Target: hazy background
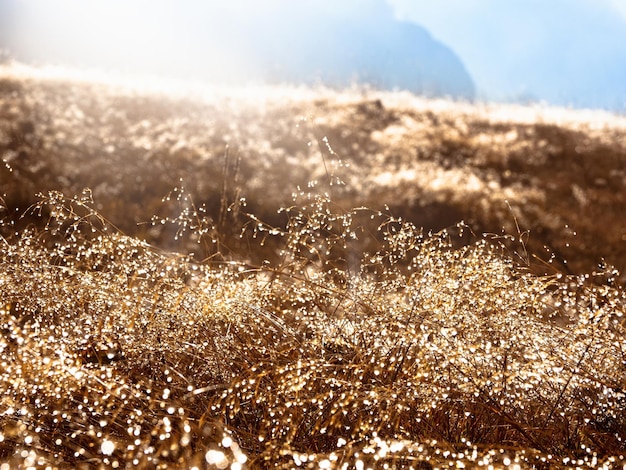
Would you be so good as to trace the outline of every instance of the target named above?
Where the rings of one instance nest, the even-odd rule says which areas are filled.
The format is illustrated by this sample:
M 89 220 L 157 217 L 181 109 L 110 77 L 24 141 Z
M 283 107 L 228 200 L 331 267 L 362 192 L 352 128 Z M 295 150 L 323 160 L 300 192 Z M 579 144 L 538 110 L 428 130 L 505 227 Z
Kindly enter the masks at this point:
M 406 89 L 429 96 L 448 96 L 462 99 L 492 101 L 541 101 L 549 104 L 597 108 L 626 112 L 626 0 L 388 0 L 234 0 L 222 1 L 180 0 L 176 1 L 154 0 L 0 0 L 0 47 L 8 48 L 15 59 L 33 64 L 58 64 L 182 78 L 195 78 L 224 83 L 324 83 L 338 87 L 360 82 L 387 89 Z

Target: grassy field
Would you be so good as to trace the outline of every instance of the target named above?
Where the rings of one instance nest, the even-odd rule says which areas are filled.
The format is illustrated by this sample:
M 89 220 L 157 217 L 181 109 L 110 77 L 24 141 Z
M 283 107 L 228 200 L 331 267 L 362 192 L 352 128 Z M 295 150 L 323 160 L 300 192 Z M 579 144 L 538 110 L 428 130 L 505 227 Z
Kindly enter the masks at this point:
M 619 468 L 626 464 L 626 387 L 624 267 L 626 263 L 626 118 L 596 112 L 423 100 L 410 94 L 281 87 L 220 90 L 158 82 L 132 82 L 14 66 L 0 68 L 0 331 L 0 467 L 67 468 L 577 468 Z

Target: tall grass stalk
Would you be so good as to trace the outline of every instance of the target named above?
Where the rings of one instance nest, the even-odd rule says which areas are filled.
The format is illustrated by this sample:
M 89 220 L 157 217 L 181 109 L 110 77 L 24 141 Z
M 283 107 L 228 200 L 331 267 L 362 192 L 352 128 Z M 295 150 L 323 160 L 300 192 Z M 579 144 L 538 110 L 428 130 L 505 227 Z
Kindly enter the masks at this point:
M 282 247 L 277 261 L 259 264 L 223 257 L 200 262 L 189 256 L 164 251 L 121 233 L 96 211 L 88 193 L 69 198 L 57 192 L 46 193 L 31 210 L 47 223 L 4 232 L 0 250 L 0 458 L 10 466 L 189 468 L 432 468 L 469 467 L 556 468 L 613 466 L 623 462 L 626 453 L 624 295 L 620 289 L 589 280 L 589 276 L 537 275 L 497 240 L 474 236 L 463 224 L 431 235 L 401 219 L 363 208 L 343 210 L 324 192 L 310 188 L 296 195 L 283 229 L 254 218 L 240 228 L 250 241 L 279 240 Z M 208 219 L 190 228 L 199 237 L 220 235 Z M 5 228 L 12 226 L 11 216 L 3 213 Z

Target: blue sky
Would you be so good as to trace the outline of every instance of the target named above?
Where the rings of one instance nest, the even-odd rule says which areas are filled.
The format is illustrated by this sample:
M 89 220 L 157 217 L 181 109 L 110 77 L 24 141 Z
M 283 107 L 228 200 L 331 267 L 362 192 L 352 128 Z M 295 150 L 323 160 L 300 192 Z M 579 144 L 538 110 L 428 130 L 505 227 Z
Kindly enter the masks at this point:
M 339 18 L 353 24 L 364 24 L 375 30 L 379 19 L 388 16 L 423 26 L 436 39 L 456 53 L 473 79 L 478 98 L 488 101 L 535 100 L 551 104 L 610 108 L 626 113 L 626 0 L 436 0 L 263 0 L 226 0 L 222 1 L 174 0 L 0 0 L 0 44 L 9 40 L 37 62 L 76 63 L 90 67 L 105 66 L 140 70 L 144 66 L 152 72 L 163 73 L 178 70 L 185 74 L 198 69 L 189 65 L 199 56 L 211 57 L 205 72 L 226 79 L 248 72 L 255 59 L 251 46 L 255 39 L 246 37 L 247 23 L 255 34 L 272 35 L 291 19 L 284 12 L 301 4 L 311 14 L 312 38 L 323 43 L 323 34 L 316 35 L 316 25 Z M 332 46 L 327 44 L 328 54 L 333 55 Z M 213 64 L 224 64 L 220 69 Z

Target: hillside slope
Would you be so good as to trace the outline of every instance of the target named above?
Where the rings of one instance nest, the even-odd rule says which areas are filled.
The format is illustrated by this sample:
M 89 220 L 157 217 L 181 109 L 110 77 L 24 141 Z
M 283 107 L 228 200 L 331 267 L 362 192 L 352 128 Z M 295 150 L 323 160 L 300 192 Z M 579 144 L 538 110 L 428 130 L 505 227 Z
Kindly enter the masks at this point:
M 477 233 L 519 235 L 516 221 L 530 252 L 555 263 L 563 272 L 592 272 L 602 260 L 623 270 L 626 265 L 626 119 L 608 114 L 540 108 L 491 106 L 424 100 L 409 94 L 353 90 L 339 93 L 328 90 L 304 88 L 210 89 L 202 88 L 168 91 L 162 86 L 148 90 L 132 86 L 105 84 L 90 80 L 43 77 L 14 67 L 2 69 L 0 85 L 0 154 L 10 169 L 0 169 L 6 204 L 23 210 L 35 201 L 35 193 L 55 189 L 74 195 L 89 187 L 101 212 L 128 234 L 137 234 L 166 247 L 173 237 L 166 229 L 136 224 L 181 208 L 165 206 L 161 199 L 182 183 L 197 205 L 206 205 L 209 215 L 217 220 L 223 201 L 246 197 L 248 210 L 270 223 L 284 223 L 276 210 L 291 205 L 293 193 L 313 180 L 326 181 L 331 172 L 347 184 L 332 187 L 334 200 L 346 208 L 364 205 L 378 211 L 385 209 L 427 229 L 438 230 L 464 220 Z M 246 250 L 235 239 L 230 248 L 235 251 Z

